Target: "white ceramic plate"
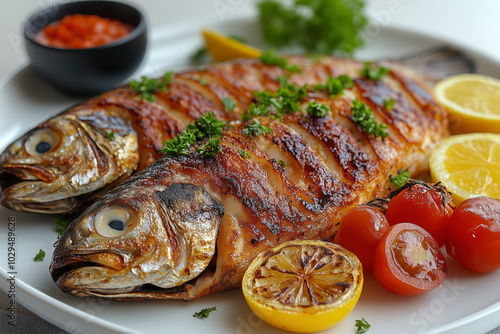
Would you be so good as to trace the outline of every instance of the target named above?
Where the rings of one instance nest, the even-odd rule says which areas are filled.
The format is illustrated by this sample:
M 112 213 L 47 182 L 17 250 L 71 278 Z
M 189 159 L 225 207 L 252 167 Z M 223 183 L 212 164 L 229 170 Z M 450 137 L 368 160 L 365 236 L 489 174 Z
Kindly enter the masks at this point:
M 41 317 L 72 333 L 218 333 L 282 333 L 256 318 L 246 304 L 240 289 L 210 296 L 188 303 L 177 301 L 151 301 L 127 303 L 112 302 L 100 299 L 78 298 L 61 293 L 49 276 L 48 268 L 56 235 L 53 221 L 54 217 L 16 212 L 0 207 L 0 287 L 5 291 L 13 290 L 17 301 Z M 483 275 L 473 274 L 463 269 L 450 259 L 448 277 L 442 287 L 424 295 L 411 297 L 396 296 L 383 290 L 370 274 L 366 279 L 364 290 L 358 305 L 350 315 L 327 333 L 354 333 L 355 319 L 366 318 L 371 324 L 370 334 L 383 333 L 484 333 L 500 324 L 500 290 L 498 286 L 500 271 Z M 35 125 L 75 103 L 79 99 L 61 94 L 48 86 L 27 67 L 5 81 L 0 90 L 0 149 L 5 148 L 9 143 Z M 177 30 L 172 26 L 153 30 L 150 53 L 141 73 L 158 74 L 171 69 L 178 71 L 188 66 L 188 56 L 202 44 L 199 34 L 200 24 Z M 370 38 L 367 48 L 356 54 L 361 59 L 395 58 L 446 43 L 427 36 L 397 29 L 384 29 Z M 253 45 L 260 45 L 255 21 L 250 18 L 241 18 L 236 20 L 204 25 L 226 33 L 231 33 L 247 37 Z M 470 50 L 465 50 L 475 59 L 479 72 L 500 77 L 500 64 Z M 12 268 L 8 262 L 8 219 L 15 221 L 15 253 Z M 203 308 L 217 306 L 217 311 L 204 320 L 193 318 L 193 314 Z M 46 251 L 44 262 L 34 262 L 33 258 L 40 248 Z M 12 275 L 16 279 L 9 281 Z

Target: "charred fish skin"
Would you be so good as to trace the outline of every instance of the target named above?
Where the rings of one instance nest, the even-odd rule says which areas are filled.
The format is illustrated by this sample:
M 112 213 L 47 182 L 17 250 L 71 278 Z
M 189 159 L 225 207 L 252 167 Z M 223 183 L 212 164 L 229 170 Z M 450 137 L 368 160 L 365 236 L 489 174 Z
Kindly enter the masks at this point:
M 364 64 L 356 61 L 327 57 L 315 60 L 300 56 L 290 56 L 289 61 L 301 68 L 302 73 L 291 73 L 279 67 L 262 64 L 259 60 L 243 60 L 227 63 L 209 65 L 203 70 L 175 74 L 165 91 L 156 91 L 154 103 L 143 99 L 128 86 L 104 94 L 73 108 L 42 124 L 10 145 L 0 156 L 0 202 L 10 209 L 43 213 L 57 213 L 80 212 L 108 189 L 157 160 L 164 142 L 180 133 L 190 122 L 208 112 L 213 112 L 216 118 L 230 121 L 239 119 L 240 112 L 245 111 L 254 100 L 254 92 L 267 90 L 274 91 L 280 86 L 280 77 L 289 77 L 289 81 L 297 85 L 324 83 L 329 78 L 348 73 L 356 82 L 356 89 L 351 92 L 370 105 L 379 121 L 392 122 L 393 128 L 402 140 L 420 140 L 422 130 L 434 122 L 434 130 L 438 135 L 442 133 L 443 115 L 433 103 L 428 90 L 420 85 L 416 75 L 393 71 L 374 87 L 365 84 L 359 74 Z M 31 145 L 41 136 L 40 129 L 54 132 L 49 138 L 54 138 L 58 144 L 45 151 L 36 152 L 37 145 Z M 395 98 L 397 107 L 388 113 L 384 108 L 379 93 Z M 226 110 L 224 99 L 232 99 L 235 103 L 235 109 Z M 340 118 L 350 113 L 349 106 L 334 116 Z M 437 111 L 424 119 L 416 114 Z M 335 98 L 333 104 L 345 104 L 347 100 Z M 317 93 L 309 92 L 309 99 L 315 99 Z M 414 123 L 405 122 L 402 117 L 410 117 Z M 344 119 L 342 126 L 354 126 Z M 320 99 L 328 98 L 319 94 Z
M 333 240 L 340 218 L 354 206 L 385 195 L 392 190 L 388 175 L 400 169 L 409 170 L 413 176 L 426 170 L 429 152 L 447 132 L 445 111 L 434 102 L 427 89 L 412 79 L 391 71 L 385 81 L 374 81 L 359 77 L 354 78 L 354 87 L 333 98 L 328 93 L 319 91 L 309 92 L 302 104 L 302 111 L 312 101 L 327 105 L 331 110 L 326 117 L 314 117 L 301 112 L 287 114 L 279 120 L 266 117 L 260 118 L 260 123 L 271 128 L 270 133 L 255 137 L 245 134 L 245 124 L 236 122 L 224 131 L 221 141 L 222 152 L 211 158 L 201 158 L 194 147 L 189 155 L 160 159 L 110 192 L 85 212 L 82 217 L 98 216 L 107 209 L 107 202 L 127 198 L 139 206 L 150 207 L 151 199 L 143 194 L 151 189 L 170 198 L 177 197 L 169 189 L 172 184 L 190 184 L 205 190 L 214 199 L 222 203 L 224 211 L 216 237 L 216 250 L 209 264 L 192 258 L 188 262 L 204 269 L 196 276 L 187 281 L 179 280 L 168 288 L 151 283 L 141 285 L 129 284 L 130 289 L 117 291 L 107 290 L 93 271 L 95 266 L 88 265 L 92 260 L 85 253 L 98 253 L 101 246 L 95 245 L 93 249 L 56 249 L 51 268 L 53 277 L 62 290 L 77 295 L 97 296 L 119 300 L 174 299 L 192 300 L 211 293 L 238 287 L 248 265 L 258 253 L 286 241 L 298 239 Z M 386 123 L 388 135 L 384 140 L 364 132 L 352 117 L 353 100 L 363 101 L 373 112 L 377 121 Z M 62 241 L 68 244 L 69 234 L 86 235 L 80 231 L 86 218 L 74 220 Z M 362 65 L 348 62 L 347 70 L 338 74 L 358 71 Z M 303 84 L 302 77 L 291 75 L 290 80 L 298 85 Z M 385 99 L 394 99 L 394 105 L 389 110 L 384 103 Z M 143 242 L 135 244 L 138 249 L 147 249 L 149 244 Z M 120 237 L 116 237 L 115 252 L 120 252 Z M 279 71 L 270 66 L 269 71 Z

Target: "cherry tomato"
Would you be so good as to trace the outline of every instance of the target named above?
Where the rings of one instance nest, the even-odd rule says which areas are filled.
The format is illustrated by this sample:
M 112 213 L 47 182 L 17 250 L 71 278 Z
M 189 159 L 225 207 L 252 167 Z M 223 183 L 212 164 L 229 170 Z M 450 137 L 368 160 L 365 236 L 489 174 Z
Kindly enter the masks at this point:
M 404 295 L 417 295 L 433 289 L 441 285 L 446 276 L 447 269 L 445 259 L 439 248 L 437 241 L 426 231 L 422 228 L 414 224 L 408 223 L 401 223 L 393 226 L 383 235 L 376 249 L 375 254 L 374 275 L 378 282 L 387 290 L 393 293 Z
M 447 192 L 444 193 L 446 197 L 445 204 L 443 204 L 443 194 L 439 187 L 436 188 L 425 184 L 416 183 L 402 190 L 398 195 L 391 199 L 388 205 L 386 216 L 391 226 L 403 222 L 416 224 L 420 226 L 430 233 L 438 242 L 441 247 L 446 242 L 447 225 L 453 211 L 449 204 L 451 198 L 447 197 Z
M 454 258 L 462 265 L 466 268 L 472 271 L 482 273 L 490 272 L 500 268 L 500 201 L 489 197 L 475 197 L 463 201 L 455 210 L 451 218 L 448 230 L 448 238 L 446 244 L 447 253 Z
M 383 213 L 373 206 L 362 205 L 355 208 L 345 215 L 341 222 L 339 229 L 335 237 L 334 241 L 355 254 L 360 260 L 365 271 L 373 271 L 374 255 L 375 249 L 384 232 L 389 228 L 389 224 Z

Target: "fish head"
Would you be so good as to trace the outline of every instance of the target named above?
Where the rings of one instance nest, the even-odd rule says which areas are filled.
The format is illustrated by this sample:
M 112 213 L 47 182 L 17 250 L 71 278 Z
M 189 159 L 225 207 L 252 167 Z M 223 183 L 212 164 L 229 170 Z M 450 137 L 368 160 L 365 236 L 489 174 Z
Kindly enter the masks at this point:
M 76 198 L 82 195 L 86 196 L 118 180 L 128 176 L 138 167 L 139 159 L 137 133 L 128 122 L 103 110 L 98 112 L 89 110 L 87 116 L 84 111 L 77 115 L 66 113 L 46 121 L 24 135 L 7 147 L 0 157 L 0 183 L 2 190 L 0 202 L 11 209 L 44 213 L 65 213 L 74 210 L 80 202 Z
M 115 298 L 129 294 L 135 294 L 146 287 L 157 289 L 168 289 L 177 287 L 199 276 L 209 265 L 215 253 L 219 225 L 224 212 L 223 205 L 200 186 L 182 183 L 172 183 L 162 189 L 155 186 L 139 186 L 132 184 L 128 180 L 90 207 L 70 225 L 56 247 L 50 267 L 52 278 L 63 291 L 78 296 L 97 296 Z

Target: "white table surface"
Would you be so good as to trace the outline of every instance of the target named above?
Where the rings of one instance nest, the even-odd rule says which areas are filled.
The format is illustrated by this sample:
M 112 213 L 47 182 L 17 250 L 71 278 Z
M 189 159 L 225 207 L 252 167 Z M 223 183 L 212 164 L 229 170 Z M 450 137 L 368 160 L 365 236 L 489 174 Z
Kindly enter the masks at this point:
M 500 61 L 500 0 L 367 0 L 367 13 L 372 17 L 372 29 L 382 26 L 399 27 L 422 32 L 468 47 Z M 2 0 L 0 6 L 0 83 L 7 79 L 29 63 L 25 53 L 21 30 L 26 18 L 37 9 L 43 8 L 62 1 L 46 0 L 20 0 L 12 1 Z M 254 10 L 253 1 L 243 0 L 144 0 L 140 1 L 135 0 L 144 11 L 149 22 L 150 29 L 154 32 L 154 27 L 164 24 L 167 18 L 172 25 L 176 22 L 187 22 L 190 18 L 190 12 L 179 10 L 176 5 L 179 1 L 188 1 L 198 8 L 203 8 L 207 16 L 207 20 L 225 20 L 248 10 Z M 5 305 L 7 297 L 0 292 L 0 305 Z M 220 8 L 226 8 L 222 13 Z M 500 333 L 498 329 L 493 333 Z

